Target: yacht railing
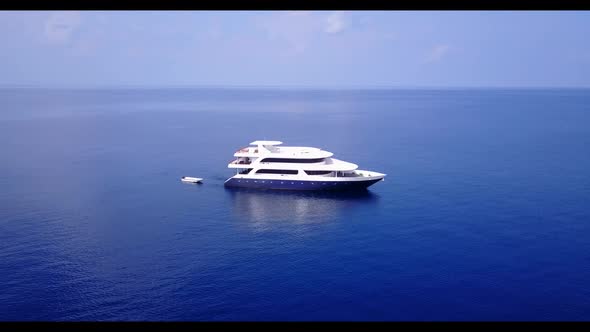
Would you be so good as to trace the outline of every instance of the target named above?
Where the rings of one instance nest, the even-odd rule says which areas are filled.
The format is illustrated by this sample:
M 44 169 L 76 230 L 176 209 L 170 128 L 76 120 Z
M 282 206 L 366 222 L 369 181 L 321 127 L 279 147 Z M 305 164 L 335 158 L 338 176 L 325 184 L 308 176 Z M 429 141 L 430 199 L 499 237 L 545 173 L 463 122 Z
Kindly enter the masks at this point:
M 229 164 L 233 164 L 246 165 L 250 165 L 252 161 L 248 162 L 241 160 L 233 160 L 229 162 Z
M 336 177 L 360 177 L 364 176 L 355 172 L 348 173 L 338 172 L 337 171 Z
M 249 152 L 258 153 L 258 148 L 255 148 L 252 152 L 250 147 L 245 147 L 247 148 L 243 148 L 236 151 L 235 153 L 247 153 Z
M 247 148 L 242 148 L 236 151 L 235 153 L 248 152 L 249 150 L 249 148 L 245 147 Z

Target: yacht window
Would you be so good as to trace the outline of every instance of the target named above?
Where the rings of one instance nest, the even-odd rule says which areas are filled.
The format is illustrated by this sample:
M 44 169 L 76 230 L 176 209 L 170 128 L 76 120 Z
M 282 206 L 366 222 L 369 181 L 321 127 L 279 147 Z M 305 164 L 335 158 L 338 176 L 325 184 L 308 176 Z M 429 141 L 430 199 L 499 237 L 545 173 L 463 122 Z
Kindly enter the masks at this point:
M 257 171 L 256 174 L 296 174 L 299 172 L 296 170 L 289 170 L 271 169 L 261 169 Z
M 332 173 L 332 171 L 315 171 L 307 170 L 304 172 L 308 175 L 327 175 Z
M 266 158 L 262 160 L 261 161 L 261 162 L 265 162 L 284 163 L 316 163 L 324 161 L 324 158 L 306 159 L 301 159 L 281 158 Z
M 247 169 L 244 170 L 239 172 L 239 174 L 247 174 L 253 169 L 251 168 Z

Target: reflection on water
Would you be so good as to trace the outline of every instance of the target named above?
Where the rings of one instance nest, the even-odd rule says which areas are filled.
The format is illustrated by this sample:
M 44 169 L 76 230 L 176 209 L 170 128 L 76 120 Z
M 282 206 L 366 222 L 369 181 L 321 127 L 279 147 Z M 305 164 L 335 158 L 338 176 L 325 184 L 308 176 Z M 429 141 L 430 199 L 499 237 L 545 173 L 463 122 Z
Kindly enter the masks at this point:
M 299 224 L 310 224 L 327 222 L 335 219 L 350 209 L 360 207 L 366 208 L 378 201 L 379 196 L 367 190 L 354 192 L 295 192 L 267 191 L 233 188 L 225 188 L 232 200 L 233 213 L 238 218 L 247 221 L 257 228 L 268 228 L 285 222 Z

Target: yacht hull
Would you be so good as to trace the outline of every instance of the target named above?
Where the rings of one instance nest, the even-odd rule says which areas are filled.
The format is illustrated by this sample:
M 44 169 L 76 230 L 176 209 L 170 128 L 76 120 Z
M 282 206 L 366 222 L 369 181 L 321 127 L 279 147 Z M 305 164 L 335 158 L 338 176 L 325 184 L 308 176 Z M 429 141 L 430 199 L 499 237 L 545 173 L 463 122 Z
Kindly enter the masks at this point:
M 242 188 L 276 190 L 296 190 L 319 191 L 338 191 L 363 190 L 383 179 L 382 178 L 374 179 L 367 179 L 351 181 L 325 181 L 291 180 L 260 179 L 229 178 L 224 184 L 225 187 Z

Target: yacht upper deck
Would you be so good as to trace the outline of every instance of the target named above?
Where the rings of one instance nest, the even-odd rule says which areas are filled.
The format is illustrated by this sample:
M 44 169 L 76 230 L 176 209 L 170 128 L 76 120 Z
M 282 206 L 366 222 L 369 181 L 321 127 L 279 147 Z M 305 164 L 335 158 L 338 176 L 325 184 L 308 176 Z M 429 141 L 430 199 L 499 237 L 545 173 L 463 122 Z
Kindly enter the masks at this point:
M 302 159 L 306 159 L 327 158 L 333 156 L 333 153 L 312 147 L 278 146 L 283 143 L 279 141 L 255 141 L 250 144 L 255 146 L 246 147 L 239 150 L 233 155 L 236 157 L 266 157 L 279 158 Z

